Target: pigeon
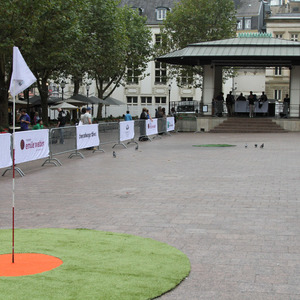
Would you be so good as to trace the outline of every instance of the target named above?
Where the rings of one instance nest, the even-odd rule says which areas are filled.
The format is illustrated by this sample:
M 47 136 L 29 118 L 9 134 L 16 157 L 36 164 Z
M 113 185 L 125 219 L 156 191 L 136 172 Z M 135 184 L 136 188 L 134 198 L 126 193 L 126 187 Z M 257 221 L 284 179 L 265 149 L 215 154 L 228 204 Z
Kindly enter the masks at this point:
M 260 148 L 264 148 L 264 144 L 265 143 L 261 144 Z
M 113 151 L 113 157 L 116 158 L 116 153 L 117 152 Z
M 138 150 L 139 149 L 139 145 L 137 144 L 135 148 L 135 150 Z
M 257 148 L 257 144 L 255 144 L 255 148 Z
M 249 147 L 248 146 L 246 142 L 245 144 L 245 148 Z

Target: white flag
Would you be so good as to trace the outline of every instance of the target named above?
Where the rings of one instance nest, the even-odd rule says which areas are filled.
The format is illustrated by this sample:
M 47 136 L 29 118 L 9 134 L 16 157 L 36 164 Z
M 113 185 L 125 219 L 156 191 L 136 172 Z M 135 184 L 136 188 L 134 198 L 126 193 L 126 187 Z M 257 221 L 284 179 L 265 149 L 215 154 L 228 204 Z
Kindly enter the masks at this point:
M 18 48 L 19 47 L 13 47 L 13 70 L 10 85 L 10 92 L 13 97 L 17 95 L 33 84 L 36 80 L 36 78 L 31 71 L 27 65 Z

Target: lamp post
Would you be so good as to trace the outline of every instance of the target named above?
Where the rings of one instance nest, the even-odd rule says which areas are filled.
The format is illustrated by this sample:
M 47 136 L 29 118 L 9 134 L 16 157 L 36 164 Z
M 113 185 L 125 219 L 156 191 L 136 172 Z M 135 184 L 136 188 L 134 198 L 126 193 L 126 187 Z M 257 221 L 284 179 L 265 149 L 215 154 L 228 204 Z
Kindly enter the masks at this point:
M 168 114 L 171 115 L 171 96 L 170 98 L 171 94 L 171 85 L 170 83 L 168 87 L 169 95 L 169 101 L 168 110 Z
M 89 82 L 87 82 L 86 85 L 87 97 L 89 97 L 89 92 L 91 83 Z M 92 105 L 92 117 L 93 115 L 93 111 L 94 111 L 93 107 L 93 103 L 91 103 Z
M 86 85 L 87 97 L 89 97 L 90 84 L 89 86 L 88 82 Z
M 66 83 L 63 79 L 60 84 L 62 91 L 62 102 L 64 99 L 64 89 L 66 85 Z

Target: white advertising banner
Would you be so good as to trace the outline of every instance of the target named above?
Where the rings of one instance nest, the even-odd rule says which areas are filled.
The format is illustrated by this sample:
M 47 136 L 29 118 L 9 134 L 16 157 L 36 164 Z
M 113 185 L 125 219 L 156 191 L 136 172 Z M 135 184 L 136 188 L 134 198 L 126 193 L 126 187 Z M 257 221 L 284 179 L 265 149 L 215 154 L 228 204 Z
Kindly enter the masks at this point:
M 157 119 L 152 119 L 154 120 L 147 119 L 146 122 L 146 135 L 153 135 L 158 133 L 158 130 Z
M 129 140 L 134 138 L 134 121 L 124 121 L 119 123 L 120 125 L 120 141 L 122 141 Z
M 2 133 L 4 134 L 0 134 L 0 168 L 3 168 L 12 166 L 11 149 L 11 134 L 7 133 Z
M 175 118 L 173 117 L 167 117 L 167 131 L 174 131 L 175 129 Z
M 100 143 L 98 129 L 98 124 L 90 124 L 86 125 L 76 126 L 77 144 L 77 150 L 92 147 L 99 146 Z
M 43 158 L 48 157 L 49 153 L 49 129 L 40 129 L 42 130 L 23 131 L 15 133 L 14 143 L 15 145 L 15 164 L 26 162 Z

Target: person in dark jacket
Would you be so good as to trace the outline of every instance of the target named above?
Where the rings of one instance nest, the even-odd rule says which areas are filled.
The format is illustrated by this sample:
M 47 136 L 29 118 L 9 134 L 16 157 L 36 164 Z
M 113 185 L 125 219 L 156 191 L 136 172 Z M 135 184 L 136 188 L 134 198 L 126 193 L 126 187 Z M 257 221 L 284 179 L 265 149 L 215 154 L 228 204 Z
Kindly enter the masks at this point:
M 139 141 L 145 141 L 149 139 L 146 135 L 146 121 L 148 118 L 147 112 L 147 108 L 143 108 L 142 112 L 140 116 L 140 134 Z

